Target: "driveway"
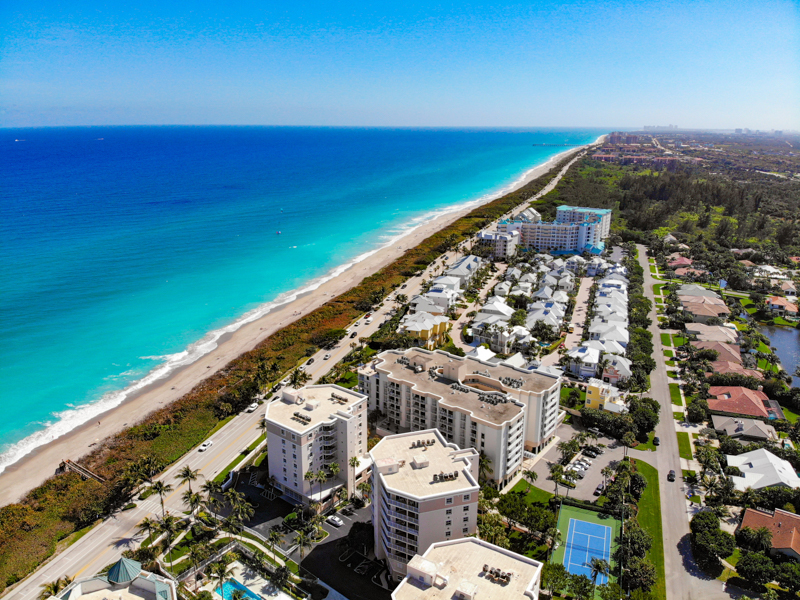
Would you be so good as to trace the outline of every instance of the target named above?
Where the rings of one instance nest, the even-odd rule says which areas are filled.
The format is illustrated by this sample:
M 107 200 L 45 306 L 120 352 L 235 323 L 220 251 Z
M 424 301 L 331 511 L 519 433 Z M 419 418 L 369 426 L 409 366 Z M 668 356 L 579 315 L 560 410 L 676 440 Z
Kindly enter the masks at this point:
M 564 343 L 567 350 L 579 345 L 583 334 L 583 326 L 585 321 L 588 308 L 589 298 L 589 291 L 593 283 L 593 278 L 587 277 L 580 278 L 580 286 L 577 294 L 571 322 L 574 327 L 573 333 L 568 333 Z M 557 364 L 560 357 L 559 353 L 556 351 L 544 356 L 541 360 L 542 366 L 552 366 Z

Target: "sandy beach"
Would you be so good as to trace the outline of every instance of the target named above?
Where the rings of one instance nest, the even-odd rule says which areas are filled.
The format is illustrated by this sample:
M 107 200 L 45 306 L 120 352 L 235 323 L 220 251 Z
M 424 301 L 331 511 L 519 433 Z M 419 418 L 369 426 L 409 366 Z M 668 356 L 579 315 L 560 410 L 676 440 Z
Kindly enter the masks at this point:
M 275 309 L 258 320 L 244 325 L 236 331 L 220 338 L 217 348 L 195 362 L 180 369 L 144 388 L 121 404 L 71 432 L 35 450 L 7 468 L 0 476 L 0 506 L 18 501 L 27 492 L 53 475 L 60 462 L 65 459 L 77 460 L 91 450 L 90 446 L 139 421 L 152 411 L 171 403 L 189 392 L 201 381 L 243 353 L 249 351 L 273 333 L 358 284 L 364 277 L 373 273 L 393 261 L 404 252 L 474 209 L 474 205 L 430 220 L 323 284 L 317 289 Z M 586 146 L 568 150 L 555 156 L 543 164 L 530 170 L 517 182 L 513 189 L 505 189 L 504 194 L 519 188 L 548 171 L 567 155 L 578 152 Z M 493 195 L 487 202 L 497 198 Z

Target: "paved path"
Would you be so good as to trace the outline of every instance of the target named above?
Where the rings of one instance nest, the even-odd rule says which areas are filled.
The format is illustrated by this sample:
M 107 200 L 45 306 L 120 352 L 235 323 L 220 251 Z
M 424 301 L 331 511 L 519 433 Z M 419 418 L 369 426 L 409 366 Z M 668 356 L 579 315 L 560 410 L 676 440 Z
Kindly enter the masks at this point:
M 580 278 L 580 286 L 577 294 L 571 322 L 574 327 L 573 333 L 568 333 L 564 342 L 565 349 L 569 350 L 576 346 L 580 345 L 583 333 L 583 326 L 585 321 L 588 308 L 589 296 L 589 291 L 593 283 L 593 278 L 588 277 Z M 555 351 L 541 358 L 541 366 L 555 366 L 558 362 L 560 358 L 559 352 Z
M 644 271 L 644 293 L 654 304 L 650 314 L 656 368 L 651 374 L 651 390 L 649 395 L 661 404 L 660 421 L 656 431 L 661 440 L 661 445 L 653 457 L 643 459 L 657 468 L 659 473 L 667 596 L 668 600 L 713 600 L 731 598 L 730 594 L 724 592 L 720 581 L 705 576 L 696 564 L 691 553 L 689 538 L 689 516 L 685 495 L 686 487 L 679 476 L 675 482 L 668 482 L 666 478 L 670 469 L 680 474 L 681 465 L 669 391 L 669 383 L 660 335 L 652 286 L 657 282 L 650 273 L 645 246 L 637 245 L 639 253 L 638 260 Z

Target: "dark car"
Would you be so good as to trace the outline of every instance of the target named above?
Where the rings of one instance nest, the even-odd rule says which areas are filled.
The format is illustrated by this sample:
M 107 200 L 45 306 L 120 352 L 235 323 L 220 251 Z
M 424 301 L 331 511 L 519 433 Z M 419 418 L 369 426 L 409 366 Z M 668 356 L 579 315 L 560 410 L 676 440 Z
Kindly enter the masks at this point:
M 590 457 L 591 458 L 597 458 L 598 454 L 591 450 L 587 449 L 586 448 L 583 452 L 583 454 Z
M 350 338 L 354 338 L 356 337 L 358 333 L 357 331 L 353 331 L 350 335 Z
M 654 437 L 653 440 L 653 445 L 658 446 L 660 445 L 660 438 L 658 437 Z
M 407 286 L 407 284 L 403 284 L 401 287 L 401 289 L 405 289 Z
M 601 496 L 604 490 L 603 484 L 601 482 L 593 492 L 594 496 Z
M 675 471 L 674 470 L 670 470 L 667 477 L 668 481 L 673 482 L 675 481 L 676 475 Z
M 310 357 L 306 363 L 308 365 L 309 365 L 313 363 L 315 359 L 312 357 L 311 359 Z

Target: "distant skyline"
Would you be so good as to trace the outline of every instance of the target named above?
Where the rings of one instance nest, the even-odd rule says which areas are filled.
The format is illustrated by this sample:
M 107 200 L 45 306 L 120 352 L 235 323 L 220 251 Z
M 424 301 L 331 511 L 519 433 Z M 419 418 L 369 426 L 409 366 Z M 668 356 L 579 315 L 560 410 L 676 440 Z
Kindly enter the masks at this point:
M 676 124 L 682 128 L 800 129 L 800 1 L 623 2 L 431 3 L 418 1 L 357 3 L 313 2 L 168 3 L 145 0 L 134 3 L 70 2 L 8 0 L 0 5 L 0 127 L 133 124 L 228 124 L 345 126 L 624 127 Z

